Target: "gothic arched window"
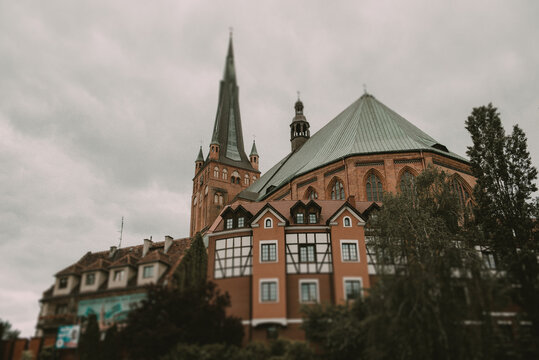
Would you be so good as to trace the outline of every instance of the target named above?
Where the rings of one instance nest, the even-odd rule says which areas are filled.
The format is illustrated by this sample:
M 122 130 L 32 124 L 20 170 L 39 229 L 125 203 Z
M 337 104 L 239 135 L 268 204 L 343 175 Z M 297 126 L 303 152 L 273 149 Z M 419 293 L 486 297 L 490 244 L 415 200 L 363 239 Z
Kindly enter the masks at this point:
M 382 201 L 383 199 L 383 187 L 382 183 L 378 177 L 373 173 L 372 173 L 368 176 L 366 184 L 367 200 L 370 201 Z
M 310 187 L 309 187 L 306 192 L 304 197 L 305 199 L 314 200 L 318 199 L 318 194 L 314 188 Z
M 247 173 L 244 178 L 244 181 L 245 185 L 249 185 L 249 176 Z
M 331 189 L 331 199 L 334 200 L 344 200 L 345 198 L 344 186 L 340 180 L 335 180 Z
M 450 181 L 451 188 L 454 193 L 457 197 L 461 207 L 462 208 L 468 207 L 470 205 L 470 201 L 471 197 L 463 183 L 458 177 L 453 177 Z
M 410 171 L 406 170 L 402 174 L 400 182 L 400 188 L 401 192 L 406 193 L 408 194 L 412 192 L 415 186 L 415 177 Z
M 216 167 L 214 167 L 214 176 L 215 178 L 219 178 L 219 169 L 216 165 Z
M 222 178 L 223 180 L 227 180 L 228 178 L 228 173 L 227 169 L 223 169 L 222 174 Z

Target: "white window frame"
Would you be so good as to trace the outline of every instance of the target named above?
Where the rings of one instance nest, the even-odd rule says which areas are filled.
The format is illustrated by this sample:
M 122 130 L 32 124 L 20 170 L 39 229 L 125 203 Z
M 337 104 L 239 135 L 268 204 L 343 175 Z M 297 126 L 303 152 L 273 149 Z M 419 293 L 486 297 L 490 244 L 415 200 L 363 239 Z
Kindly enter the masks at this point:
M 142 270 L 143 273 L 142 276 L 143 279 L 150 279 L 155 277 L 155 273 L 154 271 L 155 267 L 154 264 L 150 264 L 152 265 L 143 265 Z M 151 269 L 151 276 L 146 276 L 145 269 L 149 268 L 148 269 L 152 268 Z
M 113 282 L 122 282 L 124 278 L 125 274 L 125 268 L 122 268 L 118 269 L 114 269 L 113 272 Z M 115 276 L 118 274 L 119 274 L 119 276 Z
M 238 217 L 237 220 L 237 227 L 240 228 L 246 227 L 245 226 L 245 217 L 241 216 L 243 217 Z M 240 226 L 240 219 L 242 220 Z
M 266 217 L 263 222 L 264 226 L 265 229 L 269 228 L 273 228 L 273 219 L 269 217 Z M 271 221 L 270 222 L 270 226 L 267 226 L 267 220 Z
M 96 282 L 96 272 L 88 272 L 90 273 L 86 273 L 84 277 L 84 285 L 87 286 L 94 286 Z M 91 274 L 93 277 L 93 281 L 92 283 L 88 283 L 88 280 L 90 277 Z
M 360 256 L 358 240 L 348 239 L 341 239 L 340 242 L 341 262 L 346 263 L 359 263 L 360 261 Z M 356 246 L 356 252 L 357 260 L 344 260 L 343 244 L 345 244 L 346 243 L 354 243 Z
M 261 240 L 259 243 L 259 262 L 263 264 L 270 263 L 277 263 L 279 258 L 278 253 L 278 241 L 276 240 Z M 276 250 L 276 258 L 275 260 L 263 261 L 262 258 L 262 245 L 264 244 L 275 244 Z
M 299 287 L 298 291 L 299 295 L 299 303 L 306 304 L 319 303 L 320 301 L 320 295 L 319 280 L 315 278 L 310 278 L 308 279 L 300 279 L 299 282 Z M 302 298 L 302 284 L 304 284 L 305 283 L 315 283 L 316 285 L 316 300 L 314 301 L 303 301 Z
M 346 282 L 349 281 L 359 281 L 360 285 L 360 298 L 363 298 L 364 294 L 363 293 L 364 288 L 363 284 L 363 280 L 362 277 L 343 277 L 343 291 L 344 299 L 345 301 L 349 301 L 353 299 L 347 299 L 346 288 Z
M 349 216 L 345 216 L 343 219 L 343 227 L 352 227 L 352 221 L 350 217 Z M 350 225 L 346 225 L 346 220 L 348 220 L 349 224 Z
M 259 279 L 259 303 L 264 304 L 274 304 L 279 303 L 279 279 L 277 278 L 263 278 Z M 275 281 L 276 285 L 276 300 L 274 301 L 262 301 L 262 284 L 265 283 L 270 283 Z
M 232 218 L 227 218 L 225 221 L 225 229 L 228 230 L 233 229 L 234 225 L 234 219 Z

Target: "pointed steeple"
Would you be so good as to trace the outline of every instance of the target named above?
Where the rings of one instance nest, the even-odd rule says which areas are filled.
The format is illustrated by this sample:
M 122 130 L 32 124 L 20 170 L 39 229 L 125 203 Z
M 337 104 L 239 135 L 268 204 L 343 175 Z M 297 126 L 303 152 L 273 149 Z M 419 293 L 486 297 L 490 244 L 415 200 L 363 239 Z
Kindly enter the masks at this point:
M 302 146 L 310 137 L 310 125 L 307 120 L 303 113 L 304 106 L 299 96 L 299 91 L 298 94 L 298 99 L 294 106 L 295 110 L 295 115 L 291 124 L 290 123 L 291 133 L 291 149 L 293 153 Z
M 253 143 L 251 151 L 249 156 L 258 156 L 255 140 L 253 140 Z
M 219 100 L 210 149 L 214 146 L 215 154 L 210 153 L 210 157 L 221 162 L 248 169 L 252 169 L 251 163 L 245 152 L 242 132 L 241 119 L 239 105 L 239 89 L 236 82 L 236 72 L 234 64 L 234 55 L 232 37 L 232 33 L 230 36 L 223 77 L 220 84 Z
M 203 162 L 204 160 L 202 146 L 200 146 L 199 152 L 197 158 L 195 162 L 201 161 Z

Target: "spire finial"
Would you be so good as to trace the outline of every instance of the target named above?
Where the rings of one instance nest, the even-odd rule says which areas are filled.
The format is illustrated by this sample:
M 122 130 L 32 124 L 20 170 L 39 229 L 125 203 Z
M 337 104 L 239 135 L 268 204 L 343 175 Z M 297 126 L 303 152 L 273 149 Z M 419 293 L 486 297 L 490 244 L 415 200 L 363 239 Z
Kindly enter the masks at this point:
M 364 94 L 368 94 L 367 89 L 367 87 L 365 83 L 363 85 Z
M 233 28 L 231 25 L 229 28 L 229 36 L 231 40 L 233 36 Z
M 299 100 L 300 102 L 300 91 L 297 91 L 298 102 Z

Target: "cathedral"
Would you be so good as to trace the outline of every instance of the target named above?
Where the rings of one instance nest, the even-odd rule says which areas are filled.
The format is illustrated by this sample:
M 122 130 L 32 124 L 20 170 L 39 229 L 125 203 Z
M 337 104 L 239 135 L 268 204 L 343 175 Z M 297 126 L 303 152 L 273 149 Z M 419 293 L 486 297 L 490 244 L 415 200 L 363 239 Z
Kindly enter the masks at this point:
M 208 278 L 230 294 L 232 304 L 229 312 L 242 319 L 247 341 L 283 336 L 303 340 L 301 307 L 313 303 L 343 304 L 362 294 L 376 278 L 376 260 L 369 248 L 369 237 L 364 228 L 368 216 L 383 203 L 383 193 L 405 191 L 417 175 L 429 166 L 435 166 L 451 175 L 451 183 L 462 206 L 468 206 L 475 181 L 468 161 L 455 153 L 366 92 L 313 135 L 302 102 L 298 97 L 290 125 L 290 152 L 263 175 L 259 170 L 259 156 L 254 141 L 248 157 L 244 147 L 232 39 L 230 39 L 223 78 L 220 83 L 219 99 L 209 152 L 205 158 L 201 147 L 196 159 L 192 198 L 190 236 L 201 233 L 208 248 Z

